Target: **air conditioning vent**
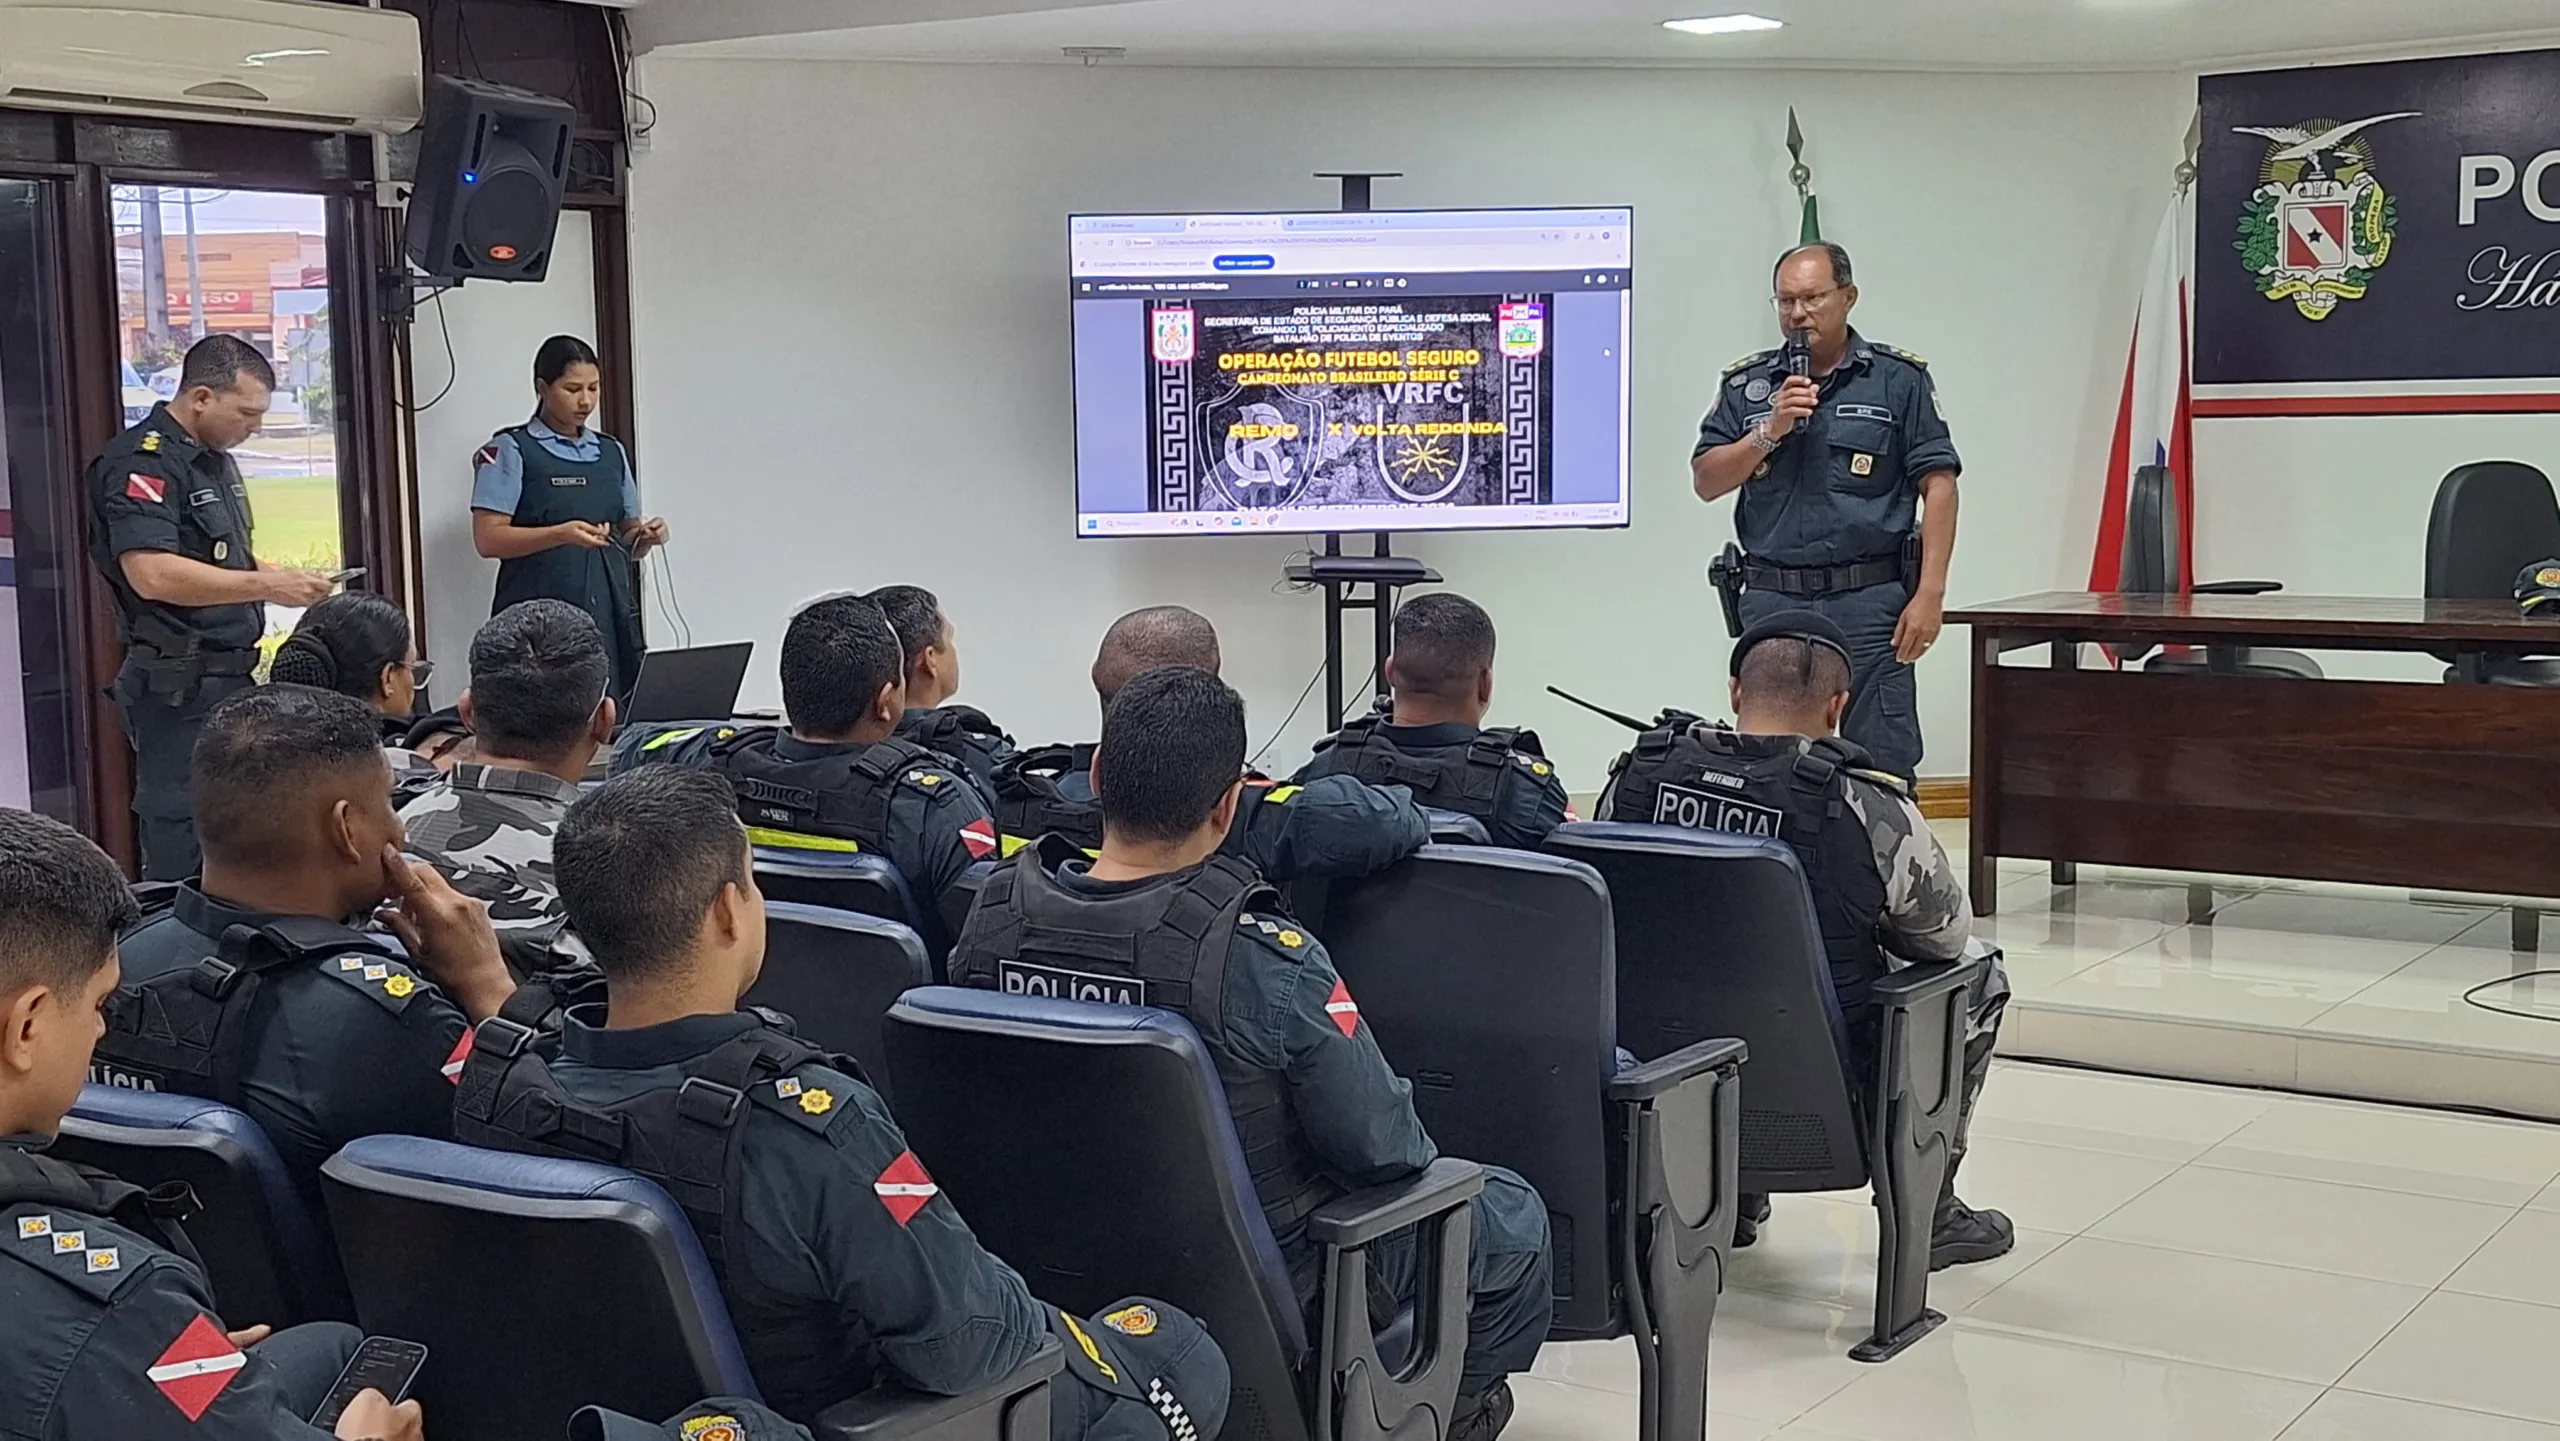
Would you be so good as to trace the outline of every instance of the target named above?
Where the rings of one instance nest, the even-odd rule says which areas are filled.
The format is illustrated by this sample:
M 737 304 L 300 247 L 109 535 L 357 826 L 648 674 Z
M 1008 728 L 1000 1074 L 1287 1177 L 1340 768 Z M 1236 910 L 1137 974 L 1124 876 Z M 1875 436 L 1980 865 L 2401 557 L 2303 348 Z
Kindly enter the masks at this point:
M 417 22 L 401 11 L 297 0 L 0 0 L 0 103 L 16 107 L 219 121 L 312 130 L 400 133 L 415 127 L 421 112 L 423 69 Z

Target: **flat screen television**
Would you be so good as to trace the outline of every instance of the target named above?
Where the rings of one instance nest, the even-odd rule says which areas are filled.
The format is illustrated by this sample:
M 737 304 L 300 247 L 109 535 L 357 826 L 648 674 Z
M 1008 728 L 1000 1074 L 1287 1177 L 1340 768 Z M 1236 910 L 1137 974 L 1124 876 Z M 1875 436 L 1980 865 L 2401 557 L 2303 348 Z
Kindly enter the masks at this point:
M 1628 521 L 1632 210 L 1537 209 L 1079 216 L 1069 218 L 1078 537 L 1213 533 L 1414 531 L 1625 526 Z

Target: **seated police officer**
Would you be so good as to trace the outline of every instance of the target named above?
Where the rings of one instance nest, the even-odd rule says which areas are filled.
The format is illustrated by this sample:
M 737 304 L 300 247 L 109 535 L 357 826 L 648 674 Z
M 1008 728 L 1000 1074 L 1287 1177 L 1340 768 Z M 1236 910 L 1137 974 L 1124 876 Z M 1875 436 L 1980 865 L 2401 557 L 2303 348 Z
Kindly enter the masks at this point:
M 1068 1374 L 1052 1392 L 1052 1437 L 1171 1441 L 1214 1436 L 1224 1416 L 1229 1380 L 1225 1359 L 1194 1318 L 1161 1303 L 1133 1298 L 1088 1321 L 1039 1304 L 1016 1273 L 983 1249 L 904 1142 L 885 1105 L 852 1065 L 796 1038 L 778 1014 L 738 1009 L 762 967 L 767 923 L 735 797 L 718 774 L 656 766 L 614 778 L 572 806 L 555 839 L 555 870 L 572 923 L 606 970 L 609 1004 L 571 1009 L 554 1059 L 506 1018 L 482 1024 L 456 1100 L 458 1134 L 470 1143 L 608 1161 L 664 1183 L 701 1233 L 759 1388 L 776 1410 L 799 1422 L 885 1379 L 947 1395 L 1000 1381 L 1055 1331 L 1067 1355 Z
M 1269 881 L 1369 875 L 1409 856 L 1429 840 L 1428 822 L 1402 787 L 1376 788 L 1347 775 L 1281 785 L 1249 773 L 1225 851 L 1251 861 Z M 1051 833 L 1063 835 L 1090 853 L 1102 845 L 1103 823 L 1090 772 L 1094 745 L 1052 746 L 1019 753 L 998 770 L 995 785 L 998 824 L 1008 853 Z M 1090 673 L 1104 712 L 1126 682 L 1149 669 L 1187 665 L 1216 675 L 1221 660 L 1216 631 L 1205 618 L 1181 606 L 1162 606 L 1128 613 L 1107 630 Z
M 453 1086 L 444 1068 L 456 1060 L 469 1023 L 495 1013 L 515 988 L 484 912 L 428 868 L 407 864 L 372 712 L 353 698 L 301 686 L 268 685 L 227 698 L 208 718 L 196 745 L 191 795 L 204 857 L 202 877 L 179 888 L 169 908 L 124 938 L 125 984 L 111 1004 L 92 1079 L 105 1083 L 206 1097 L 244 1110 L 263 1127 L 316 1207 L 318 1167 L 348 1140 L 383 1132 L 448 1137 Z M 398 906 L 381 917 L 400 934 L 408 954 L 348 924 L 389 900 Z
M 1989 958 L 1971 996 L 1964 1090 L 1948 1176 L 1932 1229 L 1931 1268 L 1989 1260 L 2013 1248 L 2014 1230 L 2005 1214 L 1968 1208 L 1953 1191 L 1974 1108 L 1987 1075 L 2009 988 L 1994 951 L 1972 946 L 1965 897 L 1947 858 L 1900 777 L 1873 768 L 1865 751 L 1836 733 L 1851 700 L 1851 650 L 1838 624 L 1818 613 L 1794 610 L 1749 626 L 1732 651 L 1734 727 L 1688 722 L 1647 732 L 1617 764 L 1599 810 L 1609 819 L 1729 830 L 1783 839 L 1799 853 L 1821 925 L 1833 984 L 1861 1071 L 1876 1065 L 1876 1019 L 1869 988 L 1900 961 L 1942 961 L 1979 953 Z M 1735 1245 L 1750 1245 L 1768 1211 L 1767 1197 L 1746 1197 Z
M 1494 627 L 1485 610 L 1461 596 L 1440 591 L 1406 601 L 1394 614 L 1392 648 L 1384 669 L 1393 697 L 1390 715 L 1361 718 L 1320 744 L 1298 780 L 1345 773 L 1370 783 L 1406 785 L 1420 806 L 1470 815 L 1484 824 L 1490 844 L 1533 850 L 1568 817 L 1567 794 L 1532 731 L 1482 726 L 1493 692 Z
M 0 810 L 0 1137 L 0 1269 L 0 1310 L 9 1317 L 9 1342 L 0 1349 L 0 1433 L 19 1441 L 314 1441 L 326 1434 L 307 1423 L 362 1338 L 350 1325 L 320 1322 L 269 1335 L 263 1326 L 230 1332 L 214 1312 L 207 1278 L 170 1216 L 184 1200 L 40 1154 L 79 1094 L 103 1010 L 119 983 L 116 934 L 136 918 L 133 897 L 113 863 L 84 838 L 56 821 L 19 810 Z M 378 1391 L 362 1391 L 336 1424 L 336 1437 L 421 1441 L 418 1405 L 391 1406 Z
M 788 726 L 629 728 L 615 746 L 615 770 L 654 761 L 716 769 L 730 780 L 755 844 L 786 849 L 875 852 L 891 862 L 916 889 L 918 901 L 952 916 L 965 899 L 958 885 L 971 863 L 996 853 L 995 825 L 980 795 L 936 754 L 892 734 L 905 709 L 905 653 L 879 606 L 862 596 L 836 596 L 815 601 L 792 618 L 786 630 L 779 667 Z
M 483 902 L 510 960 L 521 970 L 545 969 L 566 922 L 552 878 L 551 841 L 589 763 L 612 735 L 616 709 L 608 693 L 612 662 L 598 627 L 582 608 L 545 597 L 512 605 L 483 624 L 470 644 L 471 686 L 459 697 L 457 712 L 475 736 L 471 759 L 460 762 L 399 811 L 411 854 L 432 864 L 457 890 Z
M 1213 1052 L 1257 1191 L 1302 1300 L 1313 1300 L 1319 1255 L 1304 1233 L 1307 1215 L 1350 1190 L 1413 1176 L 1438 1153 L 1323 948 L 1278 910 L 1279 898 L 1248 863 L 1222 853 L 1243 788 L 1245 709 L 1237 694 L 1204 669 L 1174 666 L 1133 678 L 1113 698 L 1092 768 L 1105 819 L 1101 850 L 1092 861 L 1054 835 L 991 875 L 948 962 L 953 983 L 988 988 L 1099 978 L 1128 1002 L 1182 1011 Z M 1487 1167 L 1485 1189 L 1472 1204 L 1471 1316 L 1453 1439 L 1485 1441 L 1500 1431 L 1512 1408 L 1506 1376 L 1529 1367 L 1551 1322 L 1548 1222 L 1541 1197 L 1515 1174 Z M 1409 1231 L 1371 1252 L 1377 1280 L 1407 1298 L 1417 1287 L 1415 1248 Z M 1071 953 L 1047 948 L 1058 935 L 1082 941 Z M 1128 960 L 1096 959 L 1120 946 Z
M 896 736 L 927 747 L 964 772 L 973 785 L 990 796 L 994 772 L 1016 749 L 1011 737 L 981 710 L 948 703 L 960 688 L 960 664 L 956 649 L 956 630 L 932 592 L 912 585 L 890 585 L 875 590 L 866 597 L 879 606 L 897 636 L 904 654 L 907 708 L 897 723 Z

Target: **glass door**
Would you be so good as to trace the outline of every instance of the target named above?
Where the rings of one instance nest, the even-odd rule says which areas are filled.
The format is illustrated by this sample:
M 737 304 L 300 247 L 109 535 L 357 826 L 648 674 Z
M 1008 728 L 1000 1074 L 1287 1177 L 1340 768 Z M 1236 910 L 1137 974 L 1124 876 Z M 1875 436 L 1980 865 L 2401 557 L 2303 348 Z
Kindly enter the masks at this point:
M 76 450 L 65 368 L 66 329 L 57 208 L 61 202 L 57 181 L 0 176 L 0 480 L 0 656 L 0 805 L 33 808 L 74 823 L 81 822 L 78 788 L 84 715 L 75 693 L 85 669 L 72 593 L 87 582 L 80 519 L 66 500 L 77 492 L 71 457 Z
M 252 548 L 261 561 L 332 572 L 342 565 L 336 385 L 333 362 L 327 199 L 318 195 L 241 189 L 205 189 L 119 183 L 112 187 L 122 388 L 128 424 L 175 394 L 181 358 L 193 342 L 216 332 L 238 336 L 267 357 L 278 379 L 262 431 L 233 452 L 249 491 L 253 521 Z M 270 634 L 289 631 L 299 613 L 271 608 Z

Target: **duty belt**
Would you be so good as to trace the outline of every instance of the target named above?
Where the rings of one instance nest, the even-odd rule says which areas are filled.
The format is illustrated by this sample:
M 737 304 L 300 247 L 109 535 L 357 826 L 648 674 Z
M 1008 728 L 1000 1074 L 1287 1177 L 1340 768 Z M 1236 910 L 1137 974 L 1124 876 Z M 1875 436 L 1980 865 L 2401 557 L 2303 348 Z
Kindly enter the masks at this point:
M 1794 596 L 1816 596 L 1857 590 L 1901 579 L 1905 570 L 1900 558 L 1881 558 L 1830 566 L 1789 567 L 1764 564 L 1746 558 L 1740 572 L 1747 588 Z

